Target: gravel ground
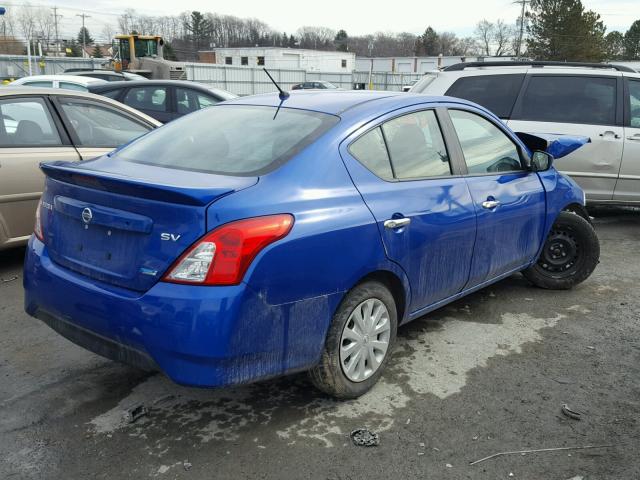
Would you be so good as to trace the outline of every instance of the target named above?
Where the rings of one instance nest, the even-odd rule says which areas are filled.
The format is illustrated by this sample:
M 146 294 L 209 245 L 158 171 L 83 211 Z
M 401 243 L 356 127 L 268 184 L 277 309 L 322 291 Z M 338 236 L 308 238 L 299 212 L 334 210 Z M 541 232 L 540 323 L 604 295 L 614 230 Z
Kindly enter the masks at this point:
M 171 479 L 360 479 L 383 478 L 457 479 L 640 479 L 640 260 L 640 210 L 608 209 L 593 212 L 602 247 L 601 263 L 591 278 L 572 291 L 554 292 L 532 288 L 519 274 L 400 328 L 398 346 L 383 380 L 373 391 L 356 401 L 336 402 L 316 393 L 303 374 L 233 389 L 201 390 L 178 387 L 158 374 L 151 375 L 102 359 L 73 345 L 23 312 L 21 264 L 24 250 L 0 252 L 0 479 L 166 478 Z M 603 445 L 612 447 L 503 456 L 474 465 L 468 463 L 499 451 Z M 351 429 L 366 427 L 380 434 L 380 446 L 367 448 L 353 446 L 348 436 Z M 124 422 L 123 413 L 142 402 L 150 413 L 131 424 Z M 580 421 L 561 415 L 564 403 L 583 414 Z

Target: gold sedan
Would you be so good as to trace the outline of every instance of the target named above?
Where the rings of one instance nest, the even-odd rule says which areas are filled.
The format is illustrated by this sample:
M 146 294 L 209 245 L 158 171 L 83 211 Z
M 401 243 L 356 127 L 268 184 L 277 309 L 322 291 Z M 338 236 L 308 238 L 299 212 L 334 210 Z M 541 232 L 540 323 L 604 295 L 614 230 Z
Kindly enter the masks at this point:
M 71 161 L 87 160 L 104 154 L 136 138 L 161 125 L 158 121 L 134 109 L 105 97 L 82 92 L 58 89 L 10 86 L 0 88 L 0 198 L 0 250 L 25 244 L 32 233 L 35 210 L 43 188 L 44 177 L 39 168 L 41 162 L 58 160 Z

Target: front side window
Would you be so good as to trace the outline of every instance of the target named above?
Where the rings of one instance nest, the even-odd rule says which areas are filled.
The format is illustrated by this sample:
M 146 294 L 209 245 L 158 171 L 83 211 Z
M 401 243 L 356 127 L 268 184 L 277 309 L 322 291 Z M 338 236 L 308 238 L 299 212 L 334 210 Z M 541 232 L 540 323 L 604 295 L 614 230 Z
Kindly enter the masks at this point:
M 523 170 L 518 149 L 511 139 L 496 126 L 481 116 L 470 112 L 459 110 L 450 110 L 449 113 L 460 143 L 469 174 L 484 174 Z
M 451 175 L 449 159 L 440 128 L 434 111 L 427 110 L 398 117 L 383 124 L 382 128 L 389 152 L 394 173 L 397 179 L 410 179 Z
M 124 101 L 125 104 L 137 109 L 142 110 L 165 112 L 167 111 L 167 89 L 164 87 L 136 87 L 130 89 L 125 96 Z
M 248 57 L 241 57 L 241 65 L 246 65 L 244 66 L 248 65 Z
M 77 136 L 80 146 L 87 147 L 95 147 L 114 148 L 130 141 L 150 131 L 152 127 L 135 121 L 115 108 L 84 100 L 61 99 L 60 103 L 64 112 Z
M 257 59 L 257 65 L 260 66 L 264 66 L 265 64 L 265 57 L 263 56 L 258 56 Z
M 226 57 L 225 58 L 225 64 L 227 65 L 231 65 L 233 64 L 233 60 L 232 57 L 228 56 Z
M 180 118 L 145 136 L 119 151 L 116 156 L 126 161 L 172 168 L 228 175 L 257 175 L 270 171 L 288 160 L 319 137 L 339 121 L 338 117 L 322 113 L 283 108 L 276 113 L 276 107 L 233 105 L 203 109 Z
M 629 80 L 629 101 L 630 121 L 629 126 L 636 128 L 640 128 L 640 81 Z
M 463 77 L 457 80 L 447 91 L 445 95 L 461 98 L 474 102 L 486 108 L 491 111 L 500 118 L 509 118 L 524 79 L 524 74 L 505 74 L 501 75 L 487 75 Z
M 534 75 L 530 79 L 522 100 L 520 119 L 524 120 L 550 122 L 607 125 L 615 125 L 616 117 L 616 78 L 606 77 L 570 76 L 550 75 L 546 76 Z
M 49 111 L 43 99 L 37 98 L 11 99 L 0 100 L 0 114 L 2 121 L 0 125 L 0 147 L 27 146 L 31 147 L 61 145 L 61 140 Z
M 351 144 L 349 148 L 351 155 L 355 158 L 374 174 L 383 179 L 388 180 L 393 180 L 393 174 L 383 135 L 379 126 L 363 135 Z

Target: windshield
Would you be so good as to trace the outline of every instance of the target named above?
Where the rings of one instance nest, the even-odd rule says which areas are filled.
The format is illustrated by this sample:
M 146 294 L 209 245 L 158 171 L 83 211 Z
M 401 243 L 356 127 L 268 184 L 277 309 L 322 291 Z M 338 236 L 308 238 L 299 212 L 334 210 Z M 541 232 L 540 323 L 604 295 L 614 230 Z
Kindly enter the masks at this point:
M 116 153 L 118 158 L 128 161 L 178 169 L 199 171 L 210 173 L 245 176 L 265 173 L 282 164 L 325 132 L 339 121 L 338 117 L 328 114 L 283 108 L 275 115 L 276 107 L 227 105 L 207 108 L 185 116 L 162 127 L 143 137 Z

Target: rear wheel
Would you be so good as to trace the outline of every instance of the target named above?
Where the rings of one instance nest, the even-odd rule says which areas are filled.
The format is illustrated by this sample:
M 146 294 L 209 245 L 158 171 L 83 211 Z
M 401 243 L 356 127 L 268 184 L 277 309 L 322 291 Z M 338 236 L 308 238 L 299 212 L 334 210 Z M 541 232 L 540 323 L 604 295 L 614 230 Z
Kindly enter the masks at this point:
M 368 391 L 378 380 L 386 364 L 396 337 L 397 323 L 397 314 L 395 302 L 390 292 L 383 284 L 373 281 L 368 281 L 357 286 L 348 293 L 334 316 L 326 340 L 320 363 L 310 371 L 311 380 L 317 388 L 337 398 L 356 398 Z
M 536 286 L 549 289 L 569 289 L 587 279 L 594 270 L 599 261 L 600 251 L 599 241 L 595 231 L 589 222 L 575 213 L 565 211 L 560 213 L 547 238 L 540 256 L 536 264 L 523 271 L 523 275 Z

